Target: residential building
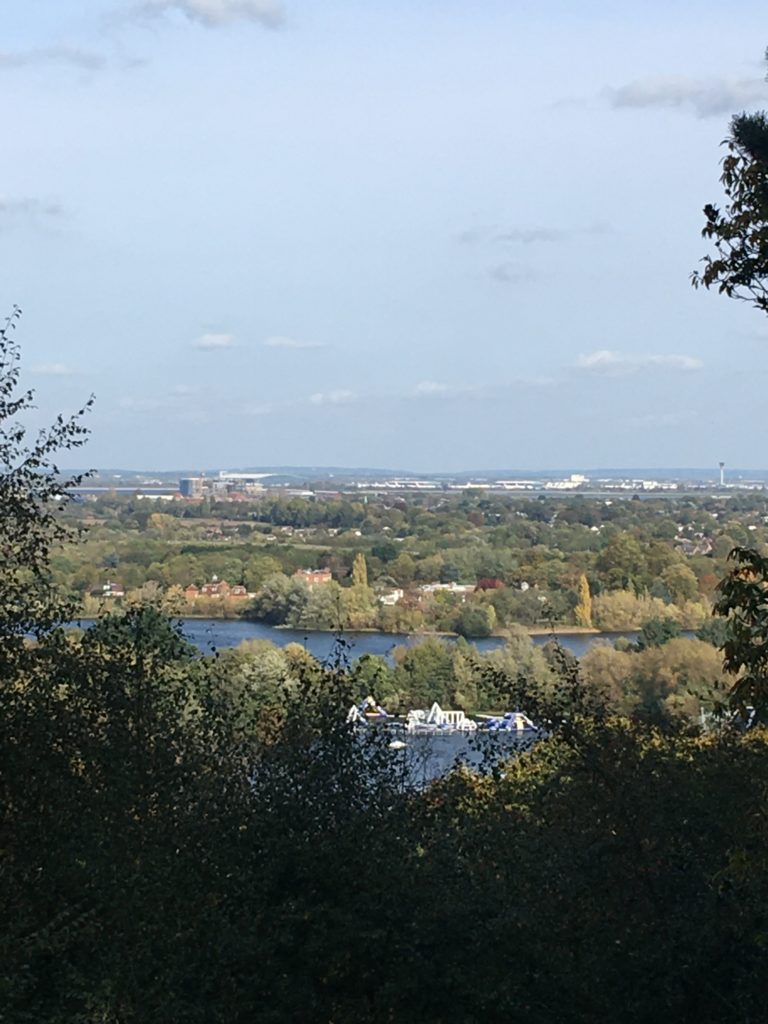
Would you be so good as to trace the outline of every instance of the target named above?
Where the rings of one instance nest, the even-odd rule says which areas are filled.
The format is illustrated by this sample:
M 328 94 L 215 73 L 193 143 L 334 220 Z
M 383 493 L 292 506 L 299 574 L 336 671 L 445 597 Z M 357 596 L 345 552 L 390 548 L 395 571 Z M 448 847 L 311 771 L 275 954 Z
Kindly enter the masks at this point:
M 294 574 L 294 578 L 302 580 L 310 587 L 327 584 L 332 581 L 332 574 L 330 569 L 326 568 L 322 569 L 298 569 Z

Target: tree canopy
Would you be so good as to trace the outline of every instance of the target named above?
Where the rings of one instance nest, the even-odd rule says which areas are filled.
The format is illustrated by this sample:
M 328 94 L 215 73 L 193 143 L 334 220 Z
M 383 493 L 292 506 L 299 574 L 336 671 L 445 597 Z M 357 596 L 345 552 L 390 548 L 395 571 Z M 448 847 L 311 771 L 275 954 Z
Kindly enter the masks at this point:
M 721 182 L 727 199 L 724 207 L 708 203 L 704 210 L 706 220 L 702 235 L 715 243 L 716 254 L 703 257 L 703 270 L 694 272 L 691 279 L 695 287 L 716 288 L 722 294 L 751 303 L 763 312 L 768 312 L 768 114 L 762 111 L 755 113 L 742 113 L 733 117 L 728 135 L 724 142 L 728 152 L 722 162 Z

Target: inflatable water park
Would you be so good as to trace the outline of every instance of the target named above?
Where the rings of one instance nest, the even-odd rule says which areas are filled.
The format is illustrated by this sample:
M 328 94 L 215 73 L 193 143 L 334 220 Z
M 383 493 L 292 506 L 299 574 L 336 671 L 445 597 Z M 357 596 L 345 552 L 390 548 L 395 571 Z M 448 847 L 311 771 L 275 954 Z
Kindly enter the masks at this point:
M 347 717 L 347 723 L 364 727 L 382 725 L 404 729 L 407 734 L 470 733 L 480 731 L 520 735 L 538 732 L 535 724 L 523 711 L 517 710 L 504 712 L 496 715 L 487 714 L 468 717 L 463 710 L 445 710 L 435 701 L 429 709 L 412 709 L 404 716 L 397 716 L 389 713 L 370 695 L 358 704 L 351 705 Z

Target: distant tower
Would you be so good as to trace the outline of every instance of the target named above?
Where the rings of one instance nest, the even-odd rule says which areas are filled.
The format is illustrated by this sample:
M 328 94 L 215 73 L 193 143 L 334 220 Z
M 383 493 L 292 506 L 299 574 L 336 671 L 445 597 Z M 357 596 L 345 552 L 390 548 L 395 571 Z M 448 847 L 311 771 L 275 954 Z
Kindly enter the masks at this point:
M 724 473 L 725 463 L 721 460 L 718 465 L 719 465 L 720 479 L 720 486 L 723 487 L 724 485 Z

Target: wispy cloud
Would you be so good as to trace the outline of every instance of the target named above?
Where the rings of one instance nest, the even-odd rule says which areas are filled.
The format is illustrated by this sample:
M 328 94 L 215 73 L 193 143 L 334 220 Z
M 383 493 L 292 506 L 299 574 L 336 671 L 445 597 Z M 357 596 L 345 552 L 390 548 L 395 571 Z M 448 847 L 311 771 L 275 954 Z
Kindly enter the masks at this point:
M 502 284 L 508 285 L 519 284 L 533 281 L 538 277 L 537 273 L 530 267 L 510 262 L 505 262 L 493 266 L 488 269 L 488 273 L 492 280 Z
M 443 383 L 430 380 L 426 380 L 417 384 L 415 388 L 415 394 L 419 396 L 423 396 L 444 395 L 448 393 L 452 390 L 450 386 Z
M 199 386 L 180 383 L 175 385 L 171 389 L 171 394 L 175 396 L 182 397 L 192 396 L 198 394 L 200 390 Z
M 544 242 L 557 242 L 567 238 L 573 231 L 567 231 L 563 229 L 540 227 L 514 227 L 499 233 L 496 237 L 497 241 L 521 243 L 527 245 Z
M 64 65 L 87 71 L 98 71 L 105 67 L 107 62 L 103 55 L 76 47 L 60 45 L 12 51 L 0 51 L 0 70 L 10 70 L 39 65 Z
M 510 392 L 522 389 L 549 387 L 555 383 L 554 378 L 542 376 L 531 376 L 529 377 L 513 377 L 501 381 L 497 380 L 481 384 L 449 384 L 432 380 L 425 380 L 417 384 L 413 390 L 397 397 L 411 400 L 436 398 L 471 400 L 492 400 L 496 398 L 506 398 Z
M 125 396 L 118 400 L 118 407 L 124 410 L 138 412 L 148 412 L 157 411 L 168 407 L 168 400 L 154 397 L 147 397 Z
M 679 410 L 674 412 L 648 413 L 630 417 L 629 424 L 634 427 L 674 427 L 691 420 L 696 417 L 692 412 Z
M 456 236 L 458 242 L 467 245 L 482 243 L 514 243 L 526 245 L 561 242 L 578 236 L 607 234 L 611 229 L 604 221 L 591 224 L 573 227 L 554 227 L 543 225 L 514 225 L 506 227 L 496 226 L 478 226 L 465 229 Z
M 61 216 L 63 211 L 59 204 L 30 197 L 9 197 L 0 195 L 0 225 L 13 221 L 28 220 L 53 219 Z
M 247 416 L 265 416 L 275 411 L 276 407 L 274 403 L 266 402 L 255 403 L 250 403 L 242 407 L 242 413 Z
M 205 333 L 192 342 L 192 347 L 201 350 L 217 350 L 226 349 L 234 347 L 235 341 L 233 334 L 223 333 Z
M 353 391 L 344 389 L 339 389 L 328 392 L 318 392 L 311 395 L 309 399 L 310 403 L 314 405 L 336 405 L 349 404 L 357 400 L 357 396 Z
M 249 21 L 270 29 L 277 29 L 286 21 L 283 5 L 276 0 L 146 0 L 135 8 L 135 14 L 147 16 L 161 16 L 168 13 L 177 13 L 207 28 L 219 28 L 241 21 Z
M 576 364 L 579 369 L 593 373 L 608 376 L 621 376 L 633 374 L 643 370 L 658 368 L 683 371 L 701 370 L 703 363 L 698 358 L 677 354 L 631 354 L 608 350 L 597 350 L 591 353 L 580 355 Z
M 274 336 L 266 339 L 263 343 L 264 346 L 279 349 L 297 350 L 318 349 L 324 347 L 323 343 L 298 339 L 285 336 Z
M 726 79 L 696 79 L 680 76 L 657 76 L 633 81 L 617 88 L 606 88 L 605 93 L 613 108 L 679 108 L 692 110 L 698 117 L 702 118 L 727 114 L 768 98 L 768 86 L 763 79 L 755 78 L 734 80 Z
M 32 367 L 30 372 L 35 375 L 39 376 L 58 377 L 65 377 L 74 375 L 78 372 L 66 364 L 57 362 L 39 364 Z

